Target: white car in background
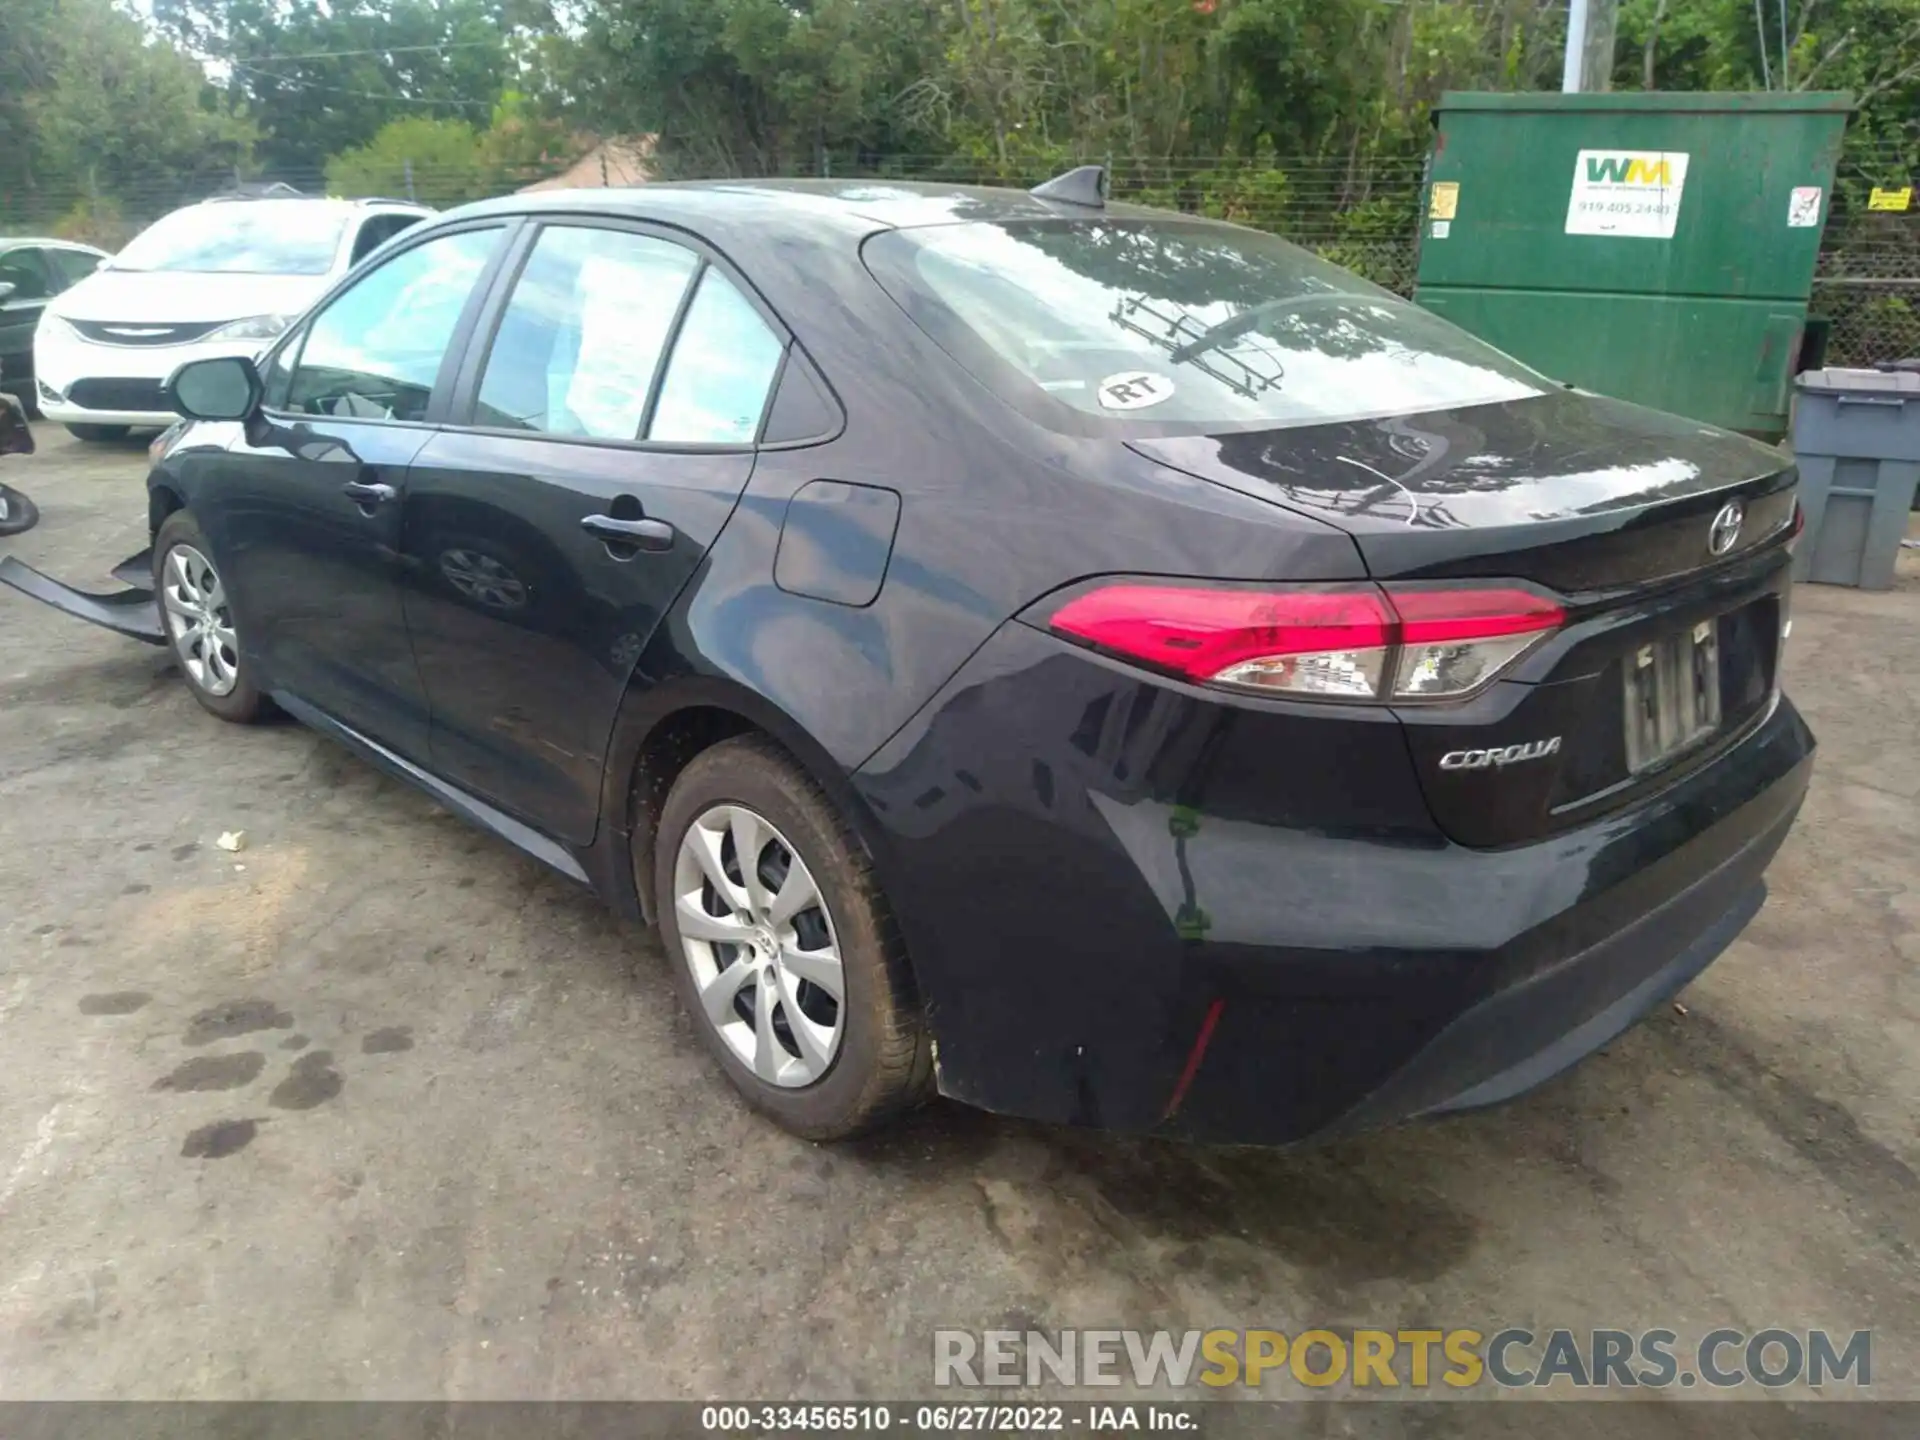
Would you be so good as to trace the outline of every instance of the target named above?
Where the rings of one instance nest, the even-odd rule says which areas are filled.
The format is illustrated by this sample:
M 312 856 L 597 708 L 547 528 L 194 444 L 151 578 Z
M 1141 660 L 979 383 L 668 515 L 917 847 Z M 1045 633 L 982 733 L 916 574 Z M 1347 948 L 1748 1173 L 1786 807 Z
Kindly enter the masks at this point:
M 177 419 L 160 398 L 162 383 L 186 361 L 224 355 L 256 355 L 347 271 L 384 242 L 434 212 L 426 207 L 396 201 L 236 197 L 211 200 L 175 211 L 146 229 L 100 269 L 48 303 L 36 331 L 33 350 L 37 400 L 46 417 L 62 423 L 81 440 L 116 440 L 135 427 L 166 427 Z

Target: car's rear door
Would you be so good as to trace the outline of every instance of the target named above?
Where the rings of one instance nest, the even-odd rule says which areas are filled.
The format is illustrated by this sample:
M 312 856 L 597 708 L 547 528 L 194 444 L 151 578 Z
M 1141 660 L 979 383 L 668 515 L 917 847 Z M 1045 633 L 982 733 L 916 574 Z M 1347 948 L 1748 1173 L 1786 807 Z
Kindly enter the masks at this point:
M 448 423 L 415 457 L 408 476 L 403 544 L 410 580 L 405 599 L 407 620 L 432 708 L 432 749 L 438 770 L 563 841 L 584 842 L 595 833 L 603 762 L 617 709 L 640 651 L 715 539 L 749 479 L 763 412 L 784 355 L 787 335 L 716 258 L 682 234 L 572 218 L 549 221 L 522 234 L 469 351 Z
M 497 221 L 436 233 L 390 256 L 336 293 L 276 352 L 268 368 L 266 412 L 222 455 L 201 461 L 193 503 L 237 606 L 242 642 L 272 684 L 402 753 L 423 760 L 427 753 L 427 701 L 406 632 L 397 574 L 407 467 L 431 435 L 456 370 L 457 335 L 472 323 L 510 226 Z

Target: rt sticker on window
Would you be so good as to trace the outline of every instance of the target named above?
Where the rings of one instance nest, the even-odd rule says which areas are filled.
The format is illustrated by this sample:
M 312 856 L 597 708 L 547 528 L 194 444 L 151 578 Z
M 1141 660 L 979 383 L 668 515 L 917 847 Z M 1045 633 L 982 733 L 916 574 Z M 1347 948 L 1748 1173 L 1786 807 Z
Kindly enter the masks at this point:
M 1170 378 L 1145 372 L 1126 372 L 1109 376 L 1099 382 L 1097 389 L 1099 403 L 1104 409 L 1127 410 L 1142 408 L 1162 402 L 1173 395 L 1176 386 Z

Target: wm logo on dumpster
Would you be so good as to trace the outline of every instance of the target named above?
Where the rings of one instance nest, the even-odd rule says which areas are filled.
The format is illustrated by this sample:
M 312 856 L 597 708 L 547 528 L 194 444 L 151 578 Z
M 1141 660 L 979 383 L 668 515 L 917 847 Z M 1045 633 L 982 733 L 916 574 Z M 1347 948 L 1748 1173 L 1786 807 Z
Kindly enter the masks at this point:
M 1647 238 L 1672 238 L 1680 211 L 1689 157 L 1685 152 L 1650 152 L 1619 150 L 1580 150 L 1576 157 L 1565 227 L 1567 234 Z
M 1668 186 L 1674 183 L 1671 162 L 1663 155 L 1604 154 L 1599 152 L 1583 152 L 1588 183 L 1603 183 Z

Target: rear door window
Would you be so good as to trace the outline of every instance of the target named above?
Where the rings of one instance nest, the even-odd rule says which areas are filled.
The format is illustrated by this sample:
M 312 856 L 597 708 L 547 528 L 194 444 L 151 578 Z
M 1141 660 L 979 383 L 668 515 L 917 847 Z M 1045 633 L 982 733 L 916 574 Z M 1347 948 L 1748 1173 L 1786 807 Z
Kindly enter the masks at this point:
M 657 237 L 615 229 L 558 225 L 543 228 L 503 311 L 483 372 L 474 419 L 475 425 L 595 439 L 631 441 L 639 439 L 656 376 L 686 294 L 703 262 L 688 248 Z
M 785 345 L 736 286 L 711 265 L 702 274 L 669 361 L 647 438 L 654 441 L 695 444 L 748 444 L 755 440 Z

